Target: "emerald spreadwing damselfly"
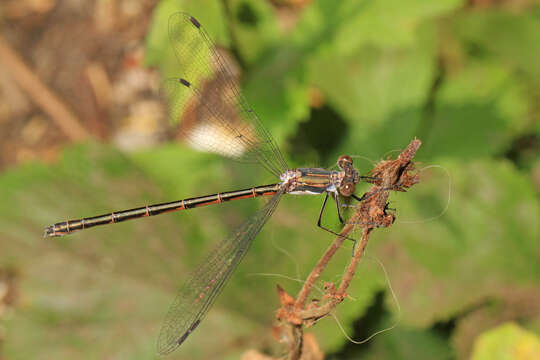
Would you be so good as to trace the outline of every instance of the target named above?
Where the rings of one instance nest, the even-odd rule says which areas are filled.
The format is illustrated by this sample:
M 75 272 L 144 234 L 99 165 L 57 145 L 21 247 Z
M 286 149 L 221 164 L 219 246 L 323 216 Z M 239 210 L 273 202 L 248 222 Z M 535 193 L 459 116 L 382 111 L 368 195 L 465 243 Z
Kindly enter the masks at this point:
M 235 200 L 265 196 L 270 198 L 267 204 L 221 241 L 181 287 L 167 314 L 158 339 L 158 353 L 167 355 L 181 345 L 200 323 L 247 251 L 255 237 L 272 214 L 284 194 L 298 194 L 325 195 L 317 223 L 320 228 L 333 232 L 320 224 L 329 196 L 336 201 L 339 219 L 343 222 L 340 210 L 340 196 L 363 200 L 354 194 L 355 186 L 362 179 L 367 180 L 372 178 L 359 175 L 350 156 L 340 156 L 337 162 L 339 170 L 328 170 L 320 168 L 289 168 L 275 141 L 243 97 L 227 64 L 202 26 L 195 18 L 185 13 L 176 13 L 169 18 L 169 38 L 177 58 L 182 63 L 188 59 L 190 65 L 183 67 L 181 76 L 166 81 L 165 87 L 169 101 L 171 114 L 193 124 L 182 128 L 184 139 L 196 148 L 228 155 L 246 162 L 257 163 L 280 180 L 276 183 L 152 205 L 74 220 L 65 221 L 46 227 L 45 235 L 49 237 L 61 236 L 100 225 L 111 224 L 129 220 Z

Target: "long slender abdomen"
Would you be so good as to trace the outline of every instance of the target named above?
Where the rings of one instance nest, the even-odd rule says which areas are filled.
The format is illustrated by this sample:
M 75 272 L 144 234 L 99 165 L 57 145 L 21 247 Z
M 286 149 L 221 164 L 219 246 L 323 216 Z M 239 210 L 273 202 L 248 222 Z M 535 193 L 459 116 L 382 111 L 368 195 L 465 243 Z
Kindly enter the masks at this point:
M 90 228 L 96 226 L 116 223 L 132 219 L 156 215 L 169 212 L 182 210 L 240 199 L 274 195 L 279 189 L 279 184 L 272 184 L 246 189 L 180 200 L 172 202 L 152 205 L 100 215 L 98 216 L 60 222 L 45 228 L 45 237 L 49 237 L 66 235 L 76 231 Z

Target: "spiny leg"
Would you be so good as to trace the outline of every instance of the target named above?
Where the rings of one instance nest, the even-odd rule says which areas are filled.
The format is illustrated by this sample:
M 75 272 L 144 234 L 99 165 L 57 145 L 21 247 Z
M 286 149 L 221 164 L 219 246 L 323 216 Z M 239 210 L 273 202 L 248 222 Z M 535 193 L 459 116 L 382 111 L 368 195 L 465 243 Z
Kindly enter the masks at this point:
M 379 192 L 384 191 L 392 190 L 395 188 L 391 187 L 387 187 L 389 188 L 384 188 L 378 189 L 374 191 L 369 191 L 365 193 L 360 197 L 356 196 L 355 194 L 351 194 L 352 199 L 353 198 L 359 202 L 361 202 L 369 198 L 370 198 Z M 356 205 L 350 205 L 344 204 L 341 206 L 346 207 L 353 207 Z
M 330 231 L 321 226 L 321 223 L 324 210 L 325 209 L 329 194 L 326 192 L 324 201 L 323 202 L 318 219 L 317 224 L 317 226 L 322 228 L 328 231 Z
M 340 223 L 343 224 L 345 223 L 341 214 L 340 204 L 339 200 L 339 196 L 337 194 L 333 193 L 332 192 L 332 196 L 336 203 L 337 208 L 337 212 Z M 327 195 L 328 197 L 328 192 Z
M 365 200 L 368 196 L 369 193 L 365 193 L 360 197 L 356 196 L 355 194 L 351 194 L 351 197 L 359 202 L 361 202 Z M 346 204 L 342 204 L 341 207 L 354 207 L 357 205 Z
M 360 198 L 354 194 L 353 194 L 350 196 L 359 202 L 361 202 L 367 197 L 367 193 L 364 193 Z
M 322 223 L 322 218 L 326 205 L 329 195 L 326 191 L 326 195 L 321 208 L 317 223 L 317 226 L 326 231 L 334 235 L 338 236 L 343 237 L 343 236 L 336 232 L 323 226 Z M 348 237 L 345 237 L 345 239 L 352 240 L 350 241 L 356 242 L 355 240 Z M 340 221 L 342 220 L 340 217 Z

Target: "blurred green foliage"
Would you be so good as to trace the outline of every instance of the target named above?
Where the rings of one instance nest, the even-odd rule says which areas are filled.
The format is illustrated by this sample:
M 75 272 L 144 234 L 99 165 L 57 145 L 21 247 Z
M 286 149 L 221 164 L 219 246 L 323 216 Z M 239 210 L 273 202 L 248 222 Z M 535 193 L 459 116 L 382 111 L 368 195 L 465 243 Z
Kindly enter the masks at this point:
M 532 5 L 516 10 L 498 6 L 475 10 L 462 1 L 321 0 L 311 2 L 299 12 L 298 22 L 287 32 L 279 26 L 278 14 L 270 2 L 252 0 L 212 1 L 161 1 L 157 7 L 147 41 L 146 64 L 160 67 L 165 75 L 182 75 L 167 40 L 167 19 L 176 11 L 188 11 L 199 20 L 219 45 L 232 49 L 243 69 L 242 85 L 247 98 L 289 158 L 291 166 L 314 165 L 330 166 L 339 153 L 358 154 L 374 161 L 395 153 L 417 135 L 424 143 L 416 158 L 424 165 L 441 165 L 422 172 L 422 182 L 409 193 L 392 195 L 391 207 L 397 208 L 397 222 L 389 229 L 376 231 L 349 294 L 335 314 L 347 333 L 358 340 L 398 322 L 398 327 L 377 336 L 365 345 L 350 345 L 331 316 L 310 329 L 331 359 L 437 359 L 468 358 L 477 334 L 505 321 L 514 320 L 533 333 L 540 334 L 540 208 L 532 174 L 540 168 L 538 148 L 520 147 L 520 138 L 539 139 L 538 102 L 540 95 L 540 7 Z M 0 175 L 0 235 L 2 242 L 0 265 L 17 268 L 21 282 L 21 304 L 7 323 L 6 356 L 11 359 L 48 358 L 152 358 L 160 323 L 178 285 L 215 242 L 261 204 L 253 200 L 119 224 L 59 239 L 41 239 L 42 227 L 57 220 L 210 193 L 274 181 L 257 170 L 175 144 L 127 155 L 102 144 L 86 144 L 67 149 L 61 162 L 52 166 L 31 163 Z M 279 283 L 294 295 L 300 283 L 280 277 L 304 278 L 332 239 L 314 226 L 322 198 L 289 196 L 283 200 L 207 318 L 172 359 L 237 359 L 248 347 L 268 348 L 275 346 L 269 331 L 278 302 L 274 284 Z M 325 272 L 323 281 L 337 281 L 350 258 L 350 243 Z M 502 336 L 496 330 L 481 337 L 475 345 L 474 359 L 493 358 L 490 344 Z M 314 87 L 322 94 L 325 102 L 323 109 L 311 108 Z M 375 257 L 383 263 L 402 310 L 393 302 L 389 284 Z M 358 167 L 365 172 L 372 163 L 357 158 Z

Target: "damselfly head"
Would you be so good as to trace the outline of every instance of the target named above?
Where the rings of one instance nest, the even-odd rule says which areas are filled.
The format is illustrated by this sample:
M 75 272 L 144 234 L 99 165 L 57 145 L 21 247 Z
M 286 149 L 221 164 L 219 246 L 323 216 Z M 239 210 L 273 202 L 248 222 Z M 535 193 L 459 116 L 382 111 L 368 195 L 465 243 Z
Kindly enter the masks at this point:
M 353 166 L 353 162 L 352 158 L 348 155 L 342 155 L 338 158 L 337 163 L 338 167 L 342 170 L 344 170 L 349 167 L 351 167 Z

